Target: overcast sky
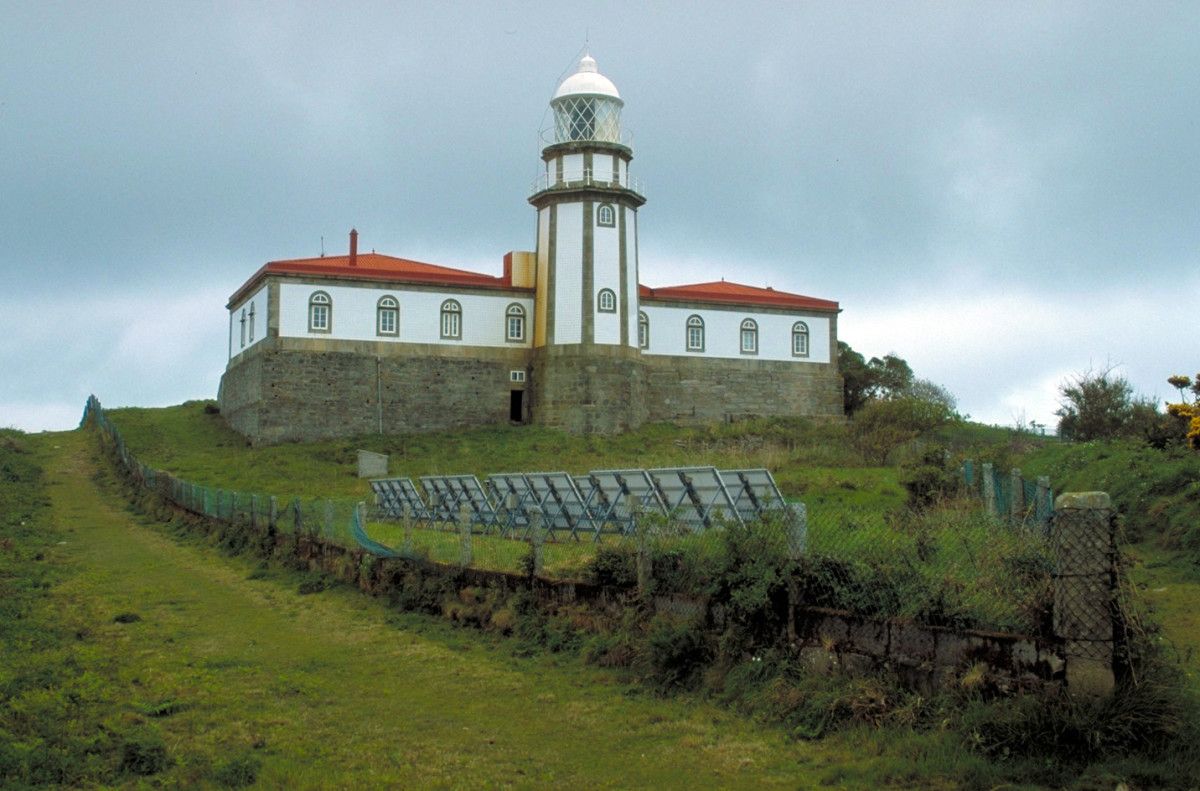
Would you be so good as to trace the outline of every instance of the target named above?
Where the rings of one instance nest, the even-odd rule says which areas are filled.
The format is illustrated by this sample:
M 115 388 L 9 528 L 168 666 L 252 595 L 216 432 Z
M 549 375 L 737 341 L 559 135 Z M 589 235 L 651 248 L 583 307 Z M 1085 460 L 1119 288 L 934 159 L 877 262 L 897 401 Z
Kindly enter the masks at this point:
M 893 352 L 907 359 L 918 375 L 946 386 L 973 418 L 1006 425 L 1021 417 L 1053 424 L 1059 383 L 1074 372 L 1115 365 L 1146 395 L 1171 396 L 1166 376 L 1200 370 L 1200 7 L 1199 3 L 524 3 L 61 3 L 0 1 L 0 311 L 0 424 L 32 430 L 73 426 L 92 391 L 107 405 L 161 405 L 214 396 L 225 364 L 228 296 L 268 260 L 346 250 L 348 229 L 358 227 L 362 249 L 498 274 L 504 252 L 535 246 L 535 213 L 525 200 L 538 167 L 548 99 L 585 44 L 626 100 L 624 118 L 648 200 L 639 215 L 641 280 L 651 287 L 724 278 L 840 301 L 840 337 L 868 357 Z

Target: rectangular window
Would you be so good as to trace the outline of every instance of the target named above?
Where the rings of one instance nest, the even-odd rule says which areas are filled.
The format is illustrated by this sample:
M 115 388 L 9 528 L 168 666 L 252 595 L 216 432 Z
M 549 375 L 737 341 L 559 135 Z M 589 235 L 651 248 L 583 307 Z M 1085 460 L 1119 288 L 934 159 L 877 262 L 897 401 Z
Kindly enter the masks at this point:
M 446 311 L 442 313 L 442 336 L 445 338 L 456 339 L 460 337 L 460 314 L 455 312 Z
M 793 354 L 796 356 L 808 356 L 808 334 L 797 332 L 793 334 Z
M 648 325 L 644 322 L 639 322 L 638 329 L 638 347 L 643 349 L 648 348 Z
M 741 335 L 741 350 L 746 353 L 752 353 L 756 352 L 756 333 L 752 330 L 742 330 Z
M 379 320 L 379 333 L 386 335 L 393 335 L 397 334 L 397 313 L 394 309 L 380 309 Z
M 512 370 L 510 373 L 510 381 L 514 383 L 521 383 L 526 381 L 526 372 L 523 370 Z
M 703 327 L 688 327 L 688 349 L 695 351 L 703 350 Z

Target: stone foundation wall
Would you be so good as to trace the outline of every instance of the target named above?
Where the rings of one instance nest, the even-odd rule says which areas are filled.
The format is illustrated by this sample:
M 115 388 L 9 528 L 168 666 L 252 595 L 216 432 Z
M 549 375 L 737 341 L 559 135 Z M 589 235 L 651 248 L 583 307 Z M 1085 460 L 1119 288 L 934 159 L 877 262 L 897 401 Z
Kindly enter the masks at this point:
M 810 364 L 757 360 L 712 359 L 699 357 L 644 356 L 648 418 L 652 421 L 705 422 L 750 417 L 788 416 L 841 416 L 843 403 L 842 380 L 835 364 Z
M 644 365 L 637 351 L 624 346 L 582 346 L 542 347 L 534 355 L 531 380 L 533 388 L 532 419 L 535 424 L 559 428 L 575 434 L 597 433 L 608 434 L 635 429 L 647 420 Z
M 510 394 L 513 389 L 524 389 L 523 420 L 576 433 L 617 433 L 634 429 L 649 421 L 704 422 L 758 416 L 841 416 L 843 384 L 834 364 L 806 364 L 753 360 L 644 356 L 634 349 L 616 346 L 567 346 L 501 349 L 273 338 L 256 345 L 232 361 L 221 381 L 218 399 L 227 423 L 257 444 L 315 440 L 367 434 L 419 432 L 502 424 L 510 419 Z M 528 379 L 523 385 L 509 381 L 512 370 L 526 370 Z
M 503 424 L 510 419 L 510 390 L 522 388 L 510 382 L 510 370 L 527 370 L 529 352 L 525 349 L 490 349 L 477 356 L 467 349 L 448 350 L 414 346 L 363 349 L 355 347 L 377 345 L 346 342 L 334 351 L 321 351 L 265 343 L 232 364 L 223 376 L 219 396 L 222 413 L 231 426 L 257 444 L 315 440 L 366 434 L 433 431 L 475 426 Z
M 1067 657 L 1062 642 L 1011 634 L 928 626 L 900 620 L 881 620 L 823 608 L 802 608 L 797 611 L 795 627 L 799 660 L 810 671 L 824 673 L 844 672 L 853 675 L 861 675 L 885 668 L 893 671 L 915 689 L 929 691 L 961 686 L 968 673 L 975 676 L 974 684 L 1004 693 L 1022 689 L 1033 690 L 1049 684 L 1060 685 L 1064 682 Z

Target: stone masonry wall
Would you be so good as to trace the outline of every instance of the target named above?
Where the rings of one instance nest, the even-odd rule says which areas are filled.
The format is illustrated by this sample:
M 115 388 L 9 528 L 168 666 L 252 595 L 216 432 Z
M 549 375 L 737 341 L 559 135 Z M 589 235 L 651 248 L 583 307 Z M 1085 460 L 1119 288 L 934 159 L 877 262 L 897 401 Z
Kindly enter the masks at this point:
M 356 349 L 322 351 L 265 346 L 233 364 L 223 377 L 219 396 L 222 412 L 229 424 L 257 444 L 314 440 L 380 432 L 389 433 L 433 431 L 473 426 L 503 424 L 510 419 L 510 370 L 528 368 L 527 349 L 491 350 L 486 358 L 461 353 L 450 357 L 440 348 L 436 356 L 420 347 L 403 347 L 403 353 L 372 354 Z
M 646 421 L 644 365 L 636 350 L 620 346 L 582 346 L 540 347 L 534 355 L 531 380 L 534 393 L 531 411 L 533 423 L 562 429 L 575 434 L 597 433 L 608 434 L 635 429 Z
M 747 359 L 739 360 L 665 356 L 644 356 L 648 420 L 654 421 L 699 422 L 758 416 L 839 416 L 843 414 L 842 379 L 835 364 L 808 364 Z

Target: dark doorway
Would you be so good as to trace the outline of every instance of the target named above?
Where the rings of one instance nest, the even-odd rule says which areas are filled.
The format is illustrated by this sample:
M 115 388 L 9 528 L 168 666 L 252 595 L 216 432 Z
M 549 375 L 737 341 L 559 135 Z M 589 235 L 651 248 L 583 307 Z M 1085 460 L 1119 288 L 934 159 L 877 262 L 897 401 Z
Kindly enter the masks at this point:
M 523 400 L 524 390 L 512 390 L 510 394 L 510 419 L 512 422 L 523 423 Z

